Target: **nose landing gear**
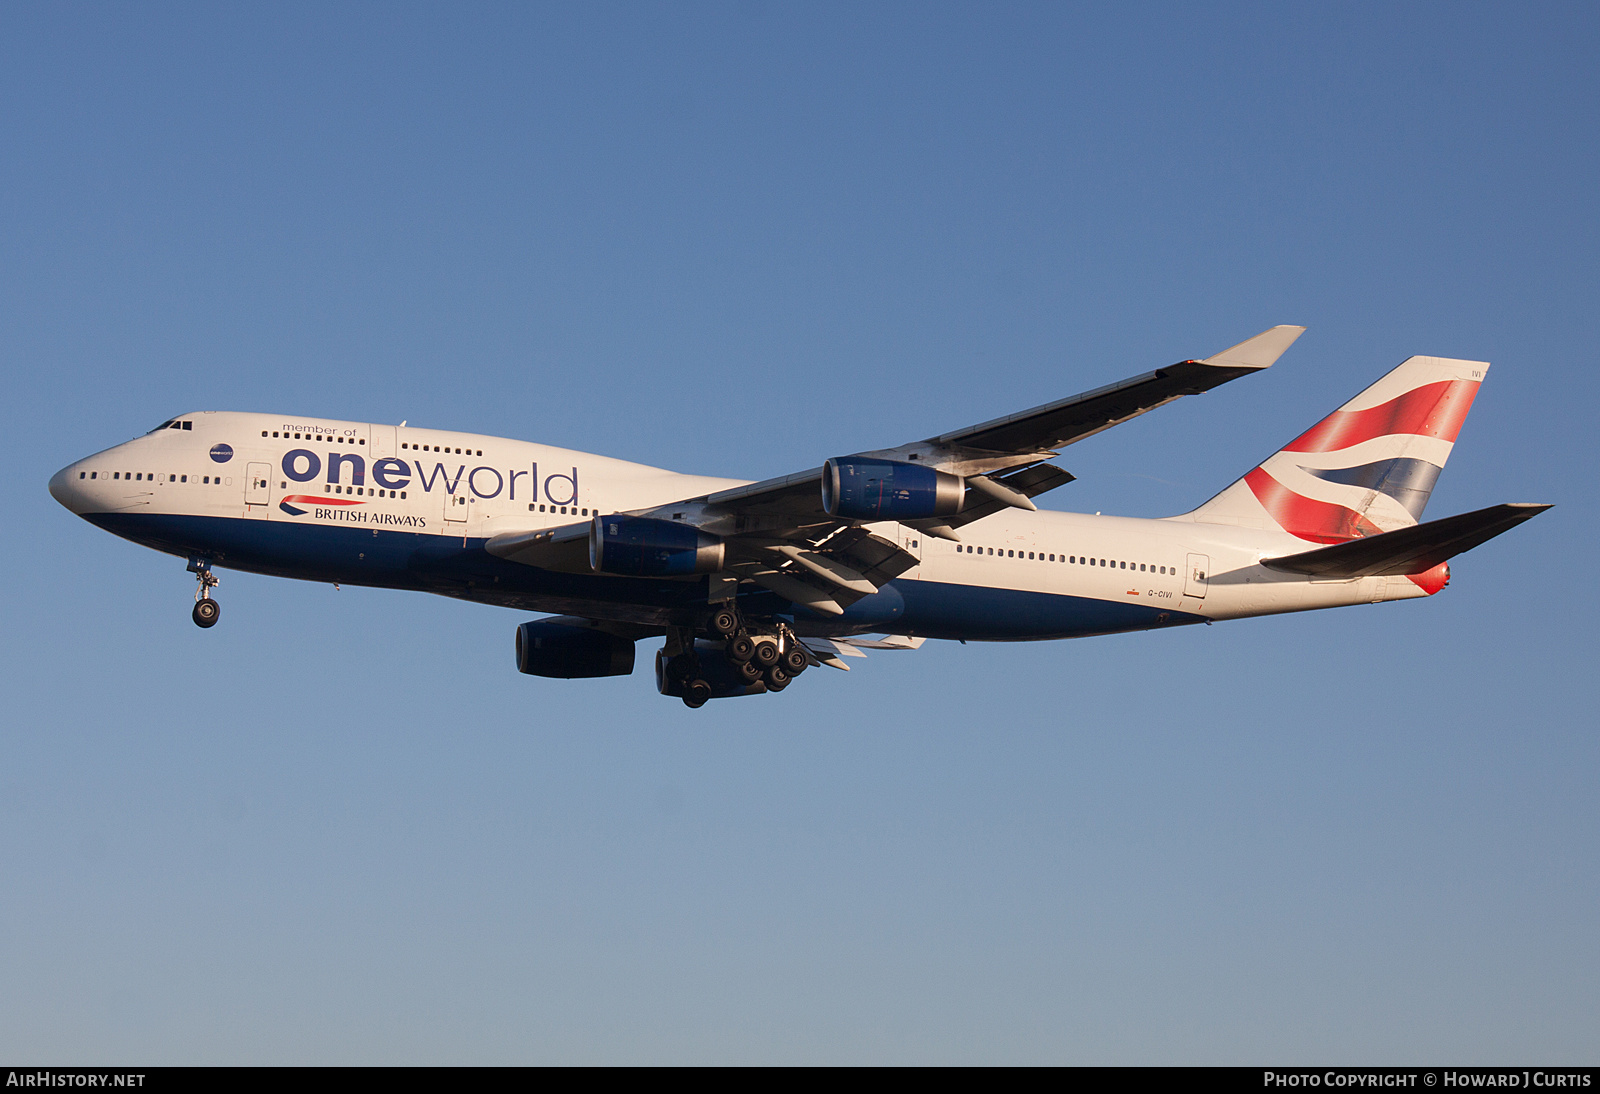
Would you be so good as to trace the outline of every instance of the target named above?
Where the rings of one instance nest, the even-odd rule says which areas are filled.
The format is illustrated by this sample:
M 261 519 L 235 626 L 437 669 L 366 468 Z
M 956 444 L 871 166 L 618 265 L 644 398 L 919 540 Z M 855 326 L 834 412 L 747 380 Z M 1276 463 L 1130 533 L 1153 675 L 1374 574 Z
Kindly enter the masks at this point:
M 210 590 L 219 584 L 219 580 L 211 571 L 209 561 L 197 558 L 190 558 L 187 570 L 196 574 L 198 586 L 195 594 L 196 600 L 192 613 L 193 623 L 202 628 L 209 628 L 215 625 L 220 617 L 220 604 L 210 596 Z

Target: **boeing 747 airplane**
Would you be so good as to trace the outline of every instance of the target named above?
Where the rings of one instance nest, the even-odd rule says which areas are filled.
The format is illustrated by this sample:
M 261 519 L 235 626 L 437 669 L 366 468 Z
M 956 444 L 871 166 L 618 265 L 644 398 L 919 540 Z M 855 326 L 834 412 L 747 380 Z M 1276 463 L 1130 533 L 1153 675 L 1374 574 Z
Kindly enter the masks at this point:
M 437 593 L 551 616 L 516 628 L 516 666 L 522 673 L 563 679 L 631 674 L 637 641 L 663 639 L 655 661 L 657 690 L 697 708 L 713 698 L 778 692 L 813 664 L 843 669 L 865 649 L 914 649 L 926 640 L 1029 641 L 1121 633 L 1252 616 L 1433 596 L 1449 582 L 1448 560 L 1549 508 L 1516 502 L 1420 524 L 1421 515 L 1489 366 L 1482 362 L 1413 356 L 1191 513 L 1153 520 L 1038 510 L 1033 499 L 1075 478 L 1052 462 L 1063 448 L 1160 406 L 1269 367 L 1305 329 L 1280 325 L 1210 358 L 1186 361 L 1050 404 L 908 444 L 829 459 L 809 470 L 760 482 L 698 477 L 541 444 L 441 430 L 237 412 L 190 413 L 58 471 L 48 487 L 60 504 L 106 531 L 186 560 L 198 582 L 192 619 L 203 628 L 218 622 L 215 567 L 309 580 Z

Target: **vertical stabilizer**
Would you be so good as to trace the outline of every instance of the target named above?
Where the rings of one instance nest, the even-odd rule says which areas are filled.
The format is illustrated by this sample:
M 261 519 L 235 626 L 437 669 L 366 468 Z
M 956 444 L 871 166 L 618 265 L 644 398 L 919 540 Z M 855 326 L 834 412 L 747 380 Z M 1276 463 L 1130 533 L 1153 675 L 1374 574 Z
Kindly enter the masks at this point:
M 1282 529 L 1313 543 L 1337 543 L 1417 524 L 1489 366 L 1484 362 L 1413 356 L 1199 508 L 1179 518 L 1198 522 Z

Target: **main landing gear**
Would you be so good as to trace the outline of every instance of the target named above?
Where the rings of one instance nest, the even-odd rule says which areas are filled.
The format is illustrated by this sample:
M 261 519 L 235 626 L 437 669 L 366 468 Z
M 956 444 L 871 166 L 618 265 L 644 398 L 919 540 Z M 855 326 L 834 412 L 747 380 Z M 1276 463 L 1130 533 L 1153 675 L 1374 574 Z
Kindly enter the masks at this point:
M 211 571 L 209 562 L 198 558 L 190 558 L 187 570 L 196 574 L 198 585 L 195 596 L 196 600 L 192 613 L 193 623 L 202 628 L 209 628 L 215 625 L 220 617 L 220 604 L 210 596 L 210 590 L 219 584 L 219 580 Z
M 712 698 L 782 691 L 811 664 L 806 651 L 786 625 L 778 624 L 771 630 L 752 631 L 732 608 L 717 608 L 705 623 L 706 638 L 696 641 L 692 630 L 685 628 L 669 636 L 669 642 L 659 656 L 661 690 L 664 694 L 678 695 L 691 710 L 702 706 Z

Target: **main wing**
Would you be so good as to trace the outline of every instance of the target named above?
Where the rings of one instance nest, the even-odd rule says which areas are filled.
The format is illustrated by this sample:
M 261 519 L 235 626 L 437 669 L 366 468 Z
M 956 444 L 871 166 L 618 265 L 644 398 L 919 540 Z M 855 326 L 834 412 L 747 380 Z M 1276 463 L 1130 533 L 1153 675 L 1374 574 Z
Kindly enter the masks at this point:
M 824 614 L 836 614 L 916 564 L 916 558 L 896 544 L 869 531 L 867 525 L 891 519 L 932 536 L 959 540 L 958 528 L 1011 506 L 1033 510 L 1032 498 L 1073 480 L 1072 475 L 1049 462 L 1065 447 L 1187 395 L 1198 394 L 1272 365 L 1306 328 L 1282 324 L 1209 358 L 1185 361 L 1031 409 L 894 448 L 861 452 L 837 461 L 927 469 L 958 478 L 963 495 L 950 513 L 923 519 L 840 517 L 824 506 L 823 467 L 682 500 L 628 515 L 687 525 L 720 539 L 725 551 L 724 569 L 730 577 L 752 581 L 792 601 Z M 487 547 L 491 553 L 536 565 L 547 564 L 563 549 L 576 556 L 582 531 L 574 528 L 496 537 Z
M 854 458 L 920 465 L 963 478 L 969 493 L 959 512 L 931 519 L 901 521 L 930 535 L 959 540 L 957 528 L 1010 506 L 1032 509 L 1032 497 L 1071 481 L 1073 475 L 1049 463 L 1063 448 L 1182 397 L 1203 392 L 1273 364 L 1306 328 L 1281 324 L 1207 359 L 1184 361 L 1114 384 L 1003 417 L 890 449 L 858 453 Z M 823 503 L 823 467 L 677 502 L 642 515 L 692 521 L 699 528 L 725 537 L 731 571 L 824 614 L 833 614 L 916 564 L 916 559 L 897 545 L 867 531 L 862 522 L 830 516 Z
M 894 448 L 856 453 L 857 457 L 921 463 L 947 473 L 997 482 L 1027 499 L 1073 480 L 1070 473 L 1041 465 L 1065 447 L 1187 395 L 1200 394 L 1236 378 L 1270 367 L 1306 328 L 1281 324 L 1210 358 L 1185 361 L 1028 410 Z M 662 506 L 652 516 L 690 504 L 743 516 L 772 530 L 789 530 L 832 521 L 821 501 L 821 467 Z M 950 524 L 953 528 L 1003 508 L 1006 502 L 992 497 L 981 514 L 968 507 Z

